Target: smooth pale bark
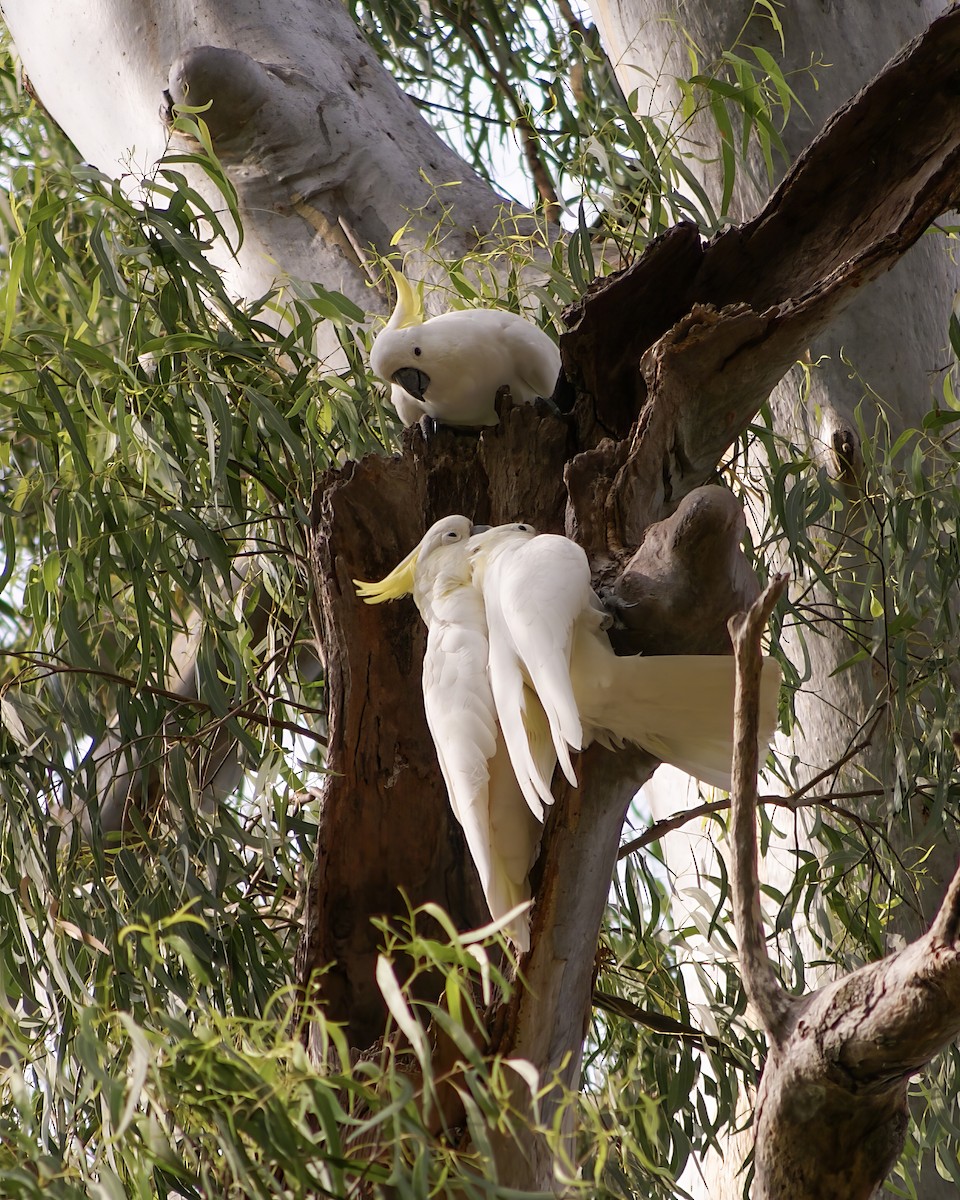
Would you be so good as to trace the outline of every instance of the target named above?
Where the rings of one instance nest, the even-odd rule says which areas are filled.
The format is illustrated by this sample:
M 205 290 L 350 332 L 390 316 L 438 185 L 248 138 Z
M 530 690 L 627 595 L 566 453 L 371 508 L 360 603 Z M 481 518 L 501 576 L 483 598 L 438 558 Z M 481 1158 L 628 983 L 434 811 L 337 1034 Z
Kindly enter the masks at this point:
M 160 110 L 169 102 L 213 106 L 203 114 L 221 160 L 239 194 L 245 238 L 236 260 L 221 247 L 220 264 L 234 293 L 252 300 L 289 276 L 342 292 L 367 309 L 382 309 L 387 298 L 371 291 L 366 266 L 371 247 L 386 256 L 395 232 L 406 226 L 395 252 L 410 252 L 414 276 L 425 268 L 423 248 L 440 235 L 448 258 L 470 252 L 491 229 L 507 206 L 429 127 L 383 68 L 338 0 L 285 0 L 281 6 L 254 0 L 101 0 L 96 4 L 60 3 L 56 0 L 5 0 L 0 6 L 28 78 L 43 104 L 87 160 L 109 175 L 139 177 L 152 171 L 168 140 Z M 203 194 L 212 194 L 202 172 L 187 167 L 185 173 Z

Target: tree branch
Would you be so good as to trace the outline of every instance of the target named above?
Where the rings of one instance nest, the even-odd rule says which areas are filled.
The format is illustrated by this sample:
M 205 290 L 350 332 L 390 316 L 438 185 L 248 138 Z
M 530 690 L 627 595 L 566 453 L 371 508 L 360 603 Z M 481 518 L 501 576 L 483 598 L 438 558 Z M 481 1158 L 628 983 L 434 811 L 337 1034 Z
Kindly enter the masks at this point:
M 736 664 L 736 682 L 731 807 L 731 886 L 734 921 L 738 938 L 741 973 L 747 994 L 759 1012 L 765 1030 L 776 1043 L 781 1043 L 789 1032 L 794 1004 L 780 984 L 767 955 L 761 910 L 756 835 L 760 680 L 762 662 L 760 637 L 773 609 L 787 587 L 787 575 L 776 576 L 749 610 L 732 618 L 729 623 Z
M 795 998 L 792 1026 L 774 1041 L 759 1087 L 755 1117 L 755 1200 L 772 1200 L 789 1194 L 793 1200 L 823 1200 L 827 1195 L 862 1200 L 872 1198 L 902 1149 L 907 1120 L 907 1087 L 909 1079 L 960 1033 L 960 867 L 928 932 L 893 956 L 865 966 L 802 999 Z
M 586 543 L 593 552 L 640 543 L 646 525 L 709 478 L 723 452 L 810 340 L 874 278 L 891 267 L 940 213 L 951 208 L 960 194 L 960 111 L 955 88 L 955 63 L 960 57 L 960 10 L 953 8 L 935 21 L 830 121 L 752 222 L 724 232 L 704 246 L 693 226 L 682 224 L 656 240 L 636 264 L 623 273 L 598 281 L 567 315 L 568 331 L 560 340 L 565 370 L 583 395 L 578 416 L 584 445 L 571 479 L 572 525 L 609 540 Z M 604 522 L 598 523 L 590 508 L 599 492 L 606 492 Z M 614 452 L 601 441 L 608 432 L 625 441 Z
M 591 996 L 595 1007 L 648 1029 L 655 1034 L 687 1041 L 701 1048 L 713 1051 L 737 1069 L 746 1072 L 752 1080 L 753 1068 L 749 1061 L 740 1059 L 731 1054 L 730 1049 L 721 1039 L 690 1026 L 666 1014 L 642 1007 L 625 998 L 605 992 L 595 987 Z

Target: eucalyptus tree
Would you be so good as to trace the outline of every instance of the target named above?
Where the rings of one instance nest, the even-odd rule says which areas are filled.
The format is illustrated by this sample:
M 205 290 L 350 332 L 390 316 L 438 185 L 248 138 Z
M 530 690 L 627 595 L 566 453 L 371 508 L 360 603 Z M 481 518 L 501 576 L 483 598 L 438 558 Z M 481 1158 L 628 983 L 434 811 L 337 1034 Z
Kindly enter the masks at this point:
M 11 1072 L 3 1117 L 13 1151 L 2 1167 L 10 1194 L 221 1194 L 486 1193 L 582 1186 L 590 1194 L 674 1194 L 682 1167 L 732 1125 L 761 1053 L 735 971 L 704 980 L 710 1006 L 688 1002 L 679 962 L 692 959 L 689 924 L 729 945 L 724 903 L 677 919 L 660 869 L 634 851 L 620 876 L 598 964 L 593 952 L 626 809 L 655 764 L 639 755 L 585 755 L 581 796 L 565 791 L 545 835 L 525 987 L 490 947 L 460 935 L 483 921 L 478 892 L 448 810 L 416 698 L 420 634 L 412 613 L 363 610 L 348 581 L 384 572 L 446 511 L 567 529 L 588 549 L 626 650 L 726 649 L 726 618 L 758 590 L 739 548 L 743 520 L 727 489 L 701 488 L 795 358 L 813 389 L 827 387 L 813 338 L 916 240 L 955 195 L 956 104 L 943 77 L 957 34 L 949 18 L 839 120 L 751 223 L 703 247 L 697 228 L 710 234 L 759 207 L 736 190 L 747 168 L 774 176 L 808 80 L 778 66 L 778 13 L 765 5 L 731 28 L 725 58 L 703 44 L 676 117 L 655 120 L 623 74 L 646 15 L 628 4 L 604 17 L 622 91 L 591 26 L 570 9 L 286 3 L 269 16 L 246 4 L 113 5 L 88 14 L 7 0 L 3 9 L 34 92 L 92 168 L 24 122 L 8 74 L 12 158 L 3 357 L 10 433 L 5 504 L 11 666 L 3 692 L 7 753 L 5 1024 Z M 941 598 L 954 581 L 949 387 L 941 410 L 892 448 L 914 453 L 906 476 L 885 452 L 860 470 L 858 506 L 873 574 L 835 616 L 898 683 L 896 805 L 916 794 L 932 828 L 950 815 L 949 693 L 936 674 L 954 636 Z M 576 400 L 571 417 L 519 407 L 475 440 L 410 432 L 395 458 L 396 429 L 363 368 L 363 313 L 387 307 L 379 260 L 399 251 L 438 307 L 485 298 L 535 309 L 545 325 L 576 300 L 561 346 Z M 876 954 L 908 869 L 885 852 L 883 816 L 843 806 L 835 791 L 811 796 L 827 863 L 805 848 L 777 919 L 785 926 L 822 891 L 824 940 L 844 967 Z M 837 487 L 781 422 L 753 429 L 772 456 L 762 486 L 799 562 L 831 588 L 855 560 L 822 559 L 817 534 L 865 453 L 850 417 L 828 423 Z M 901 1057 L 828 1086 L 880 1095 L 889 1122 L 881 1153 L 847 1156 L 871 1187 L 896 1153 L 906 1077 L 952 1036 L 951 1015 L 911 1012 L 923 1045 L 901 1038 Z M 757 896 L 747 836 L 736 877 L 745 978 L 777 1060 L 789 1061 L 790 1013 L 851 1014 L 829 991 L 798 1005 L 778 997 L 742 917 Z M 531 216 L 480 178 L 492 130 L 511 125 L 540 202 Z M 286 752 L 292 738 L 320 743 L 329 772 L 312 794 Z M 437 115 L 460 108 L 468 163 L 448 149 L 417 110 Z M 948 904 L 928 935 L 946 972 L 956 937 Z M 813 1190 L 831 1161 L 822 1130 L 804 1158 Z M 736 456 L 722 470 L 748 502 L 759 488 Z M 784 1122 L 774 1120 L 758 1155 L 760 1189 Z M 870 977 L 914 984 L 909 954 Z M 709 152 L 701 111 L 716 123 L 716 171 L 690 160 Z M 303 669 L 315 632 L 325 699 Z M 592 997 L 596 1006 L 581 1097 L 582 1028 Z M 293 891 L 305 858 L 313 862 L 302 918 Z M 858 887 L 898 870 L 881 903 Z M 949 303 L 929 301 L 930 328 L 947 327 Z M 927 1137 L 948 1110 L 934 1099 L 920 1128 Z M 906 713 L 928 734 L 922 753 L 904 731 Z M 919 469 L 929 442 L 945 473 Z M 690 815 L 644 834 L 647 846 Z M 803 1086 L 824 1088 L 821 1061 Z M 838 762 L 833 744 L 810 769 Z
M 950 814 L 928 821 L 923 777 L 949 775 L 951 751 L 945 740 L 928 750 L 906 693 L 930 686 L 925 704 L 951 718 L 949 657 L 930 656 L 928 673 L 903 670 L 909 641 L 889 638 L 890 612 L 919 614 L 916 596 L 927 587 L 903 561 L 903 534 L 889 524 L 892 446 L 921 454 L 914 430 L 931 427 L 929 413 L 951 403 L 954 327 L 943 324 L 958 287 L 956 264 L 941 239 L 930 237 L 913 246 L 898 266 L 835 318 L 771 395 L 768 420 L 772 436 L 757 444 L 765 490 L 778 473 L 807 464 L 810 492 L 801 526 L 774 516 L 784 538 L 769 556 L 795 573 L 790 616 L 782 632 L 782 646 L 806 680 L 794 694 L 790 748 L 793 785 L 805 784 L 831 763 L 843 762 L 833 790 L 878 795 L 861 801 L 892 839 L 894 853 L 922 843 L 929 868 L 908 886 L 901 880 L 892 890 L 897 911 L 875 948 L 897 944 L 926 926 L 954 869 L 956 826 Z M 716 102 L 700 106 L 680 133 L 690 164 L 711 195 L 726 194 L 728 212 L 736 220 L 753 217 L 765 200 L 771 171 L 777 179 L 845 100 L 944 8 L 939 2 L 897 7 L 874 21 L 860 5 L 753 10 L 737 4 L 678 6 L 656 0 L 640 0 L 597 10 L 603 41 L 624 92 L 637 94 L 637 107 L 657 114 L 676 111 L 696 93 L 701 65 L 725 61 L 731 82 L 747 81 L 752 64 L 773 54 L 790 85 L 789 118 L 779 131 L 787 155 L 778 157 L 764 137 L 755 138 L 735 176 L 725 168 L 734 148 Z M 771 891 L 771 920 L 776 920 L 801 878 L 797 863 L 821 860 L 834 848 L 824 844 L 819 813 L 773 813 L 780 853 L 770 855 L 765 877 Z M 784 951 L 786 960 L 820 962 L 835 934 L 828 916 L 807 915 L 792 925 L 800 944 Z M 715 873 L 710 842 L 697 836 L 665 845 L 677 880 Z M 654 816 L 665 817 L 676 808 L 675 779 L 646 789 Z M 740 1156 L 729 1147 L 714 1163 L 733 1196 L 740 1193 Z M 929 486 L 936 495 L 941 481 L 935 433 L 923 451 L 931 466 Z M 934 621 L 919 636 L 937 646 L 945 637 Z M 720 1196 L 723 1183 L 711 1175 L 705 1194 Z M 927 1173 L 922 1192 L 933 1196 L 938 1182 Z M 904 602 L 896 592 L 902 583 L 914 594 Z M 824 489 L 812 472 L 834 481 Z

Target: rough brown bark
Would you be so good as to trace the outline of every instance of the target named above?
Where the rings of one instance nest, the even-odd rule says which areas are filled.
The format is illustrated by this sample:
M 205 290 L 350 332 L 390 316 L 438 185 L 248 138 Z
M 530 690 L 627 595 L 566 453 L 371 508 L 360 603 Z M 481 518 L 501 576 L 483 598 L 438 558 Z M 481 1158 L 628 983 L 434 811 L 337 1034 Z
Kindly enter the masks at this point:
M 318 990 L 334 1017 L 347 1021 L 351 1044 L 365 1048 L 382 1033 L 382 1005 L 373 981 L 378 935 L 369 923 L 371 915 L 404 913 L 398 890 L 401 886 L 412 904 L 437 900 L 466 928 L 486 921 L 479 884 L 448 806 L 423 711 L 420 676 L 425 633 L 411 600 L 372 608 L 359 601 L 351 580 L 380 578 L 407 553 L 434 520 L 458 510 L 490 524 L 522 518 L 549 532 L 562 529 L 562 469 L 568 455 L 569 428 L 558 416 L 527 407 L 508 407 L 498 428 L 476 435 L 443 430 L 426 441 L 418 426 L 407 432 L 403 456 L 370 457 L 331 474 L 317 491 L 313 516 L 313 540 L 320 613 L 319 645 L 323 647 L 329 696 L 329 770 L 324 786 L 321 828 L 301 955 L 302 971 L 327 966 Z
M 414 430 L 399 458 L 350 465 L 320 488 L 315 503 L 313 537 L 330 690 L 332 771 L 324 791 L 321 846 L 310 889 L 300 975 L 328 967 L 317 988 L 357 1045 L 379 1033 L 369 916 L 400 909 L 396 888 L 443 903 L 466 925 L 478 918 L 462 887 L 464 857 L 450 822 L 421 711 L 417 641 L 421 636 L 412 606 L 367 614 L 353 594 L 350 577 L 376 578 L 397 561 L 435 518 L 458 510 L 480 521 L 529 520 L 544 530 L 565 529 L 589 550 L 601 589 L 625 596 L 645 586 L 622 572 L 646 534 L 668 560 L 645 576 L 682 574 L 685 539 L 648 533 L 712 475 L 718 460 L 810 338 L 872 278 L 891 266 L 958 194 L 960 182 L 960 105 L 953 79 L 960 51 L 960 10 L 942 17 L 830 123 L 755 220 L 702 246 L 694 228 L 682 225 L 658 240 L 629 271 L 595 285 L 573 315 L 562 345 L 564 365 L 579 394 L 571 422 L 530 409 L 509 409 L 500 427 L 474 436 L 444 432 L 428 443 Z M 592 750 L 579 762 L 580 793 L 561 794 L 545 833 L 531 953 L 523 963 L 533 996 L 518 997 L 498 1044 L 501 1052 L 525 1054 L 547 1077 L 567 1059 L 568 1081 L 575 1081 L 589 998 L 590 963 L 628 797 L 653 764 Z M 513 1187 L 551 1187 L 550 1155 L 538 1143 L 500 1155 Z M 727 648 L 717 620 L 743 588 L 743 573 L 728 545 L 715 557 L 729 565 L 703 623 L 715 629 L 715 652 Z M 662 653 L 678 648 L 677 630 L 648 630 L 649 649 Z M 621 604 L 620 614 L 629 627 L 632 609 Z M 890 123 L 891 104 L 902 119 Z

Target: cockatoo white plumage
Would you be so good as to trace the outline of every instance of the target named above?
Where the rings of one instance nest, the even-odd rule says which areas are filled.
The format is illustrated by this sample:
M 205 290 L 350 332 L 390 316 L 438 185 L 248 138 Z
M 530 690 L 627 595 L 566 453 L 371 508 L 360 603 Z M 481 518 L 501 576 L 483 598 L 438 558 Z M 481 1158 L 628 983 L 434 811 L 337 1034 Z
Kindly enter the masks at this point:
M 370 367 L 379 377 L 392 385 L 391 400 L 405 425 L 411 425 L 425 415 L 443 424 L 472 427 L 497 425 L 499 419 L 495 405 L 498 389 L 507 384 L 516 403 L 530 402 L 537 397 L 550 398 L 556 386 L 561 366 L 559 350 L 550 337 L 536 325 L 511 311 L 487 308 L 450 311 L 428 319 L 415 291 L 402 275 L 388 267 L 397 289 L 397 304 L 385 328 L 377 335 L 370 352 Z
M 487 673 L 488 643 L 482 595 L 472 584 L 468 547 L 473 527 L 465 516 L 450 516 L 434 524 L 414 550 L 387 577 L 375 584 L 358 583 L 358 593 L 369 603 L 377 603 L 411 593 L 429 631 L 422 675 L 425 712 L 452 808 L 463 829 L 492 917 L 499 919 L 530 898 L 528 874 L 536 855 L 541 827 L 524 801 L 501 736 Z M 527 732 L 531 756 L 541 772 L 552 774 L 553 749 L 546 719 L 533 696 Z M 505 928 L 520 950 L 529 949 L 529 919 L 521 912 Z
M 568 538 L 538 534 L 527 524 L 477 528 L 464 516 L 450 516 L 434 524 L 411 553 L 379 583 L 354 582 L 366 603 L 378 603 L 411 593 L 429 630 L 422 674 L 425 711 L 453 811 L 461 824 L 491 912 L 498 919 L 530 896 L 528 873 L 536 854 L 544 806 L 554 802 L 550 784 L 558 760 L 571 785 L 578 784 L 570 756 L 595 740 L 613 748 L 628 741 L 716 786 L 729 788 L 733 744 L 734 662 L 729 656 L 616 656 L 603 630 L 608 618 L 593 591 L 586 553 Z M 763 663 L 759 742 L 764 749 L 776 727 L 779 666 L 769 657 Z M 529 923 L 520 915 L 506 929 L 522 951 L 529 948 Z
M 595 740 L 612 747 L 629 741 L 712 785 L 729 789 L 733 747 L 734 661 L 730 656 L 616 656 L 602 627 L 608 619 L 592 589 L 589 565 L 583 549 L 565 537 L 535 534 L 530 527 L 501 526 L 472 537 L 469 551 L 475 584 L 481 588 L 489 634 L 489 674 L 499 722 L 523 793 L 535 811 L 550 795 L 551 774 L 538 773 L 534 759 L 524 748 L 523 686 L 532 688 L 547 715 L 557 759 L 570 783 L 577 785 L 569 750 L 580 750 Z M 780 668 L 774 660 L 765 657 L 761 676 L 760 743 L 764 751 L 776 727 Z

